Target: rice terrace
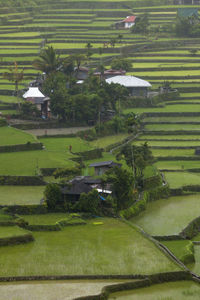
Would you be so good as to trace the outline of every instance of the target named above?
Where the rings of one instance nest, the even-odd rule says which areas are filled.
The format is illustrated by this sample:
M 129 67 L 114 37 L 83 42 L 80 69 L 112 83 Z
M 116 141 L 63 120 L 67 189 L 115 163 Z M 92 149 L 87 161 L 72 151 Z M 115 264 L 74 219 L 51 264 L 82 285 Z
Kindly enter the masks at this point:
M 40 0 L 0 0 L 0 300 L 72 300 L 107 300 L 144 300 L 200 299 L 200 14 L 200 0 L 74 0 Z

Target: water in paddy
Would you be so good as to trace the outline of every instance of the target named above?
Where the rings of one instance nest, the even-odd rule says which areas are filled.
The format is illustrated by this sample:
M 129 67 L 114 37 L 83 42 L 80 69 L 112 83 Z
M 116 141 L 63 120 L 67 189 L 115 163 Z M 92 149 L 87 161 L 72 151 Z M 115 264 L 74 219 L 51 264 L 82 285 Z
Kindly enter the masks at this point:
M 199 300 L 200 298 L 200 285 L 192 281 L 183 281 L 181 282 L 175 282 L 158 284 L 148 287 L 132 290 L 130 291 L 114 293 L 110 295 L 109 300 L 166 300 L 170 300 L 174 299 L 181 300 L 189 299 L 194 300 Z
M 151 235 L 170 235 L 177 234 L 182 231 L 182 229 L 188 225 L 188 223 L 200 215 L 200 194 L 196 194 L 192 195 L 187 195 L 167 198 L 148 203 L 147 209 L 138 216 L 131 219 L 131 222 L 138 225 Z
M 26 299 L 33 300 L 42 300 L 46 299 L 51 300 L 70 300 L 82 296 L 91 295 L 95 295 L 100 293 L 102 288 L 107 285 L 110 285 L 121 282 L 124 282 L 124 280 L 89 280 L 68 280 L 64 281 L 38 281 L 32 282 L 4 283 L 0 283 L 0 300 L 28 300 Z

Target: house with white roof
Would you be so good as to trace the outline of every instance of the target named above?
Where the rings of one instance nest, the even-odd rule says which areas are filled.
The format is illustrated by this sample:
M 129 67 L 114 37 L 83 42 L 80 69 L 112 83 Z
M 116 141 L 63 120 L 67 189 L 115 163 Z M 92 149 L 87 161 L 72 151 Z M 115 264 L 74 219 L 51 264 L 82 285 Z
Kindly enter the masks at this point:
M 41 112 L 41 115 L 45 118 L 49 118 L 50 116 L 50 98 L 45 96 L 39 89 L 38 87 L 29 87 L 28 91 L 24 93 L 23 98 L 27 101 L 31 102 L 32 104 L 36 105 L 37 109 Z
M 123 86 L 129 89 L 130 93 L 130 95 L 138 97 L 148 97 L 148 91 L 151 86 L 152 85 L 148 82 L 139 78 L 129 75 L 125 75 L 123 76 L 116 76 L 106 79 L 106 82 L 109 84 L 113 83 L 122 85 Z

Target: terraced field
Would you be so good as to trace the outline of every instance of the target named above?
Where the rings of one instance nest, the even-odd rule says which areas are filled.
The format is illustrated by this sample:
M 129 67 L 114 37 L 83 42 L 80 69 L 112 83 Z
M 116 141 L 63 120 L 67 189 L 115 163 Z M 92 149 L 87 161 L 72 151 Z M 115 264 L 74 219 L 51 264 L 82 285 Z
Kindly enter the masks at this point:
M 52 45 L 62 58 L 74 53 L 86 53 L 86 45 L 89 41 L 92 45 L 92 56 L 87 63 L 95 67 L 102 61 L 106 67 L 110 67 L 110 59 L 115 56 L 124 55 L 132 62 L 132 69 L 128 73 L 150 81 L 154 92 L 166 81 L 170 81 L 172 87 L 179 90 L 179 96 L 162 103 L 157 107 L 139 108 L 127 108 L 124 113 L 135 112 L 143 115 L 143 134 L 138 137 L 134 144 L 148 142 L 156 159 L 155 166 L 162 171 L 172 190 L 187 185 L 200 185 L 200 156 L 195 154 L 195 150 L 200 147 L 200 53 L 200 39 L 179 38 L 157 33 L 150 35 L 133 34 L 129 31 L 114 29 L 114 23 L 132 14 L 140 15 L 145 12 L 149 13 L 151 26 L 164 26 L 175 22 L 177 9 L 184 6 L 167 5 L 141 6 L 141 2 L 105 1 L 94 2 L 74 1 L 41 2 L 40 7 L 16 8 L 12 11 L 1 8 L 1 16 L 6 22 L 2 22 L 0 32 L 0 105 L 0 110 L 3 116 L 17 114 L 16 107 L 20 100 L 14 96 L 14 85 L 3 78 L 2 74 L 16 61 L 20 70 L 24 69 L 24 79 L 18 88 L 25 89 L 30 80 L 34 79 L 38 73 L 31 64 L 45 46 Z M 0 247 L 0 276 L 17 275 L 103 274 L 146 274 L 181 270 L 171 261 L 153 244 L 134 229 L 114 219 L 103 219 L 101 227 L 95 226 L 92 219 L 85 227 L 67 228 L 59 232 L 34 232 L 35 242 L 25 245 Z M 107 137 L 88 143 L 78 138 L 35 138 L 30 134 L 7 127 L 2 135 L 0 130 L 0 146 L 39 141 L 44 144 L 45 149 L 41 150 L 10 153 L 0 153 L 0 175 L 38 175 L 41 168 L 53 168 L 71 166 L 76 163 L 72 160 L 78 152 L 106 146 L 124 139 L 126 135 Z M 160 200 L 149 204 L 146 211 L 131 222 L 141 225 L 148 233 L 161 235 L 178 233 L 193 219 L 199 216 L 199 194 Z M 194 284 L 187 282 L 183 284 L 179 282 L 141 289 L 135 296 L 135 292 L 112 295 L 115 299 L 167 299 L 199 298 L 199 288 Z M 0 205 L 27 204 L 39 204 L 44 187 L 20 186 L 0 186 Z M 42 217 L 25 216 L 33 224 L 38 224 L 40 217 L 46 224 L 59 216 Z M 18 229 L 5 227 L 0 234 L 19 234 Z M 12 299 L 8 287 L 2 286 L 4 300 Z M 115 159 L 113 154 L 104 152 L 99 161 Z M 195 272 L 199 273 L 199 248 L 196 253 Z M 87 160 L 84 175 L 92 173 L 88 165 L 95 160 Z M 190 49 L 198 49 L 195 55 L 191 54 Z M 110 41 L 116 39 L 115 45 L 111 46 Z M 69 152 L 70 144 L 75 155 Z M 40 134 L 44 135 L 44 130 L 40 129 Z M 41 294 L 41 285 L 37 289 Z M 10 288 L 16 291 L 16 286 Z

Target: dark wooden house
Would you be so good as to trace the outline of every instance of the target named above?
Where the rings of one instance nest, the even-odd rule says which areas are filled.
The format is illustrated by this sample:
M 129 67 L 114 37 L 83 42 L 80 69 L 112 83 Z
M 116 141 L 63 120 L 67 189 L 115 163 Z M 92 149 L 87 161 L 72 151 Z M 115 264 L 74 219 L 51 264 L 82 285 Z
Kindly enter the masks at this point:
M 102 175 L 103 174 L 108 170 L 111 168 L 116 167 L 116 166 L 121 167 L 121 164 L 111 161 L 102 161 L 104 162 L 99 162 L 90 164 L 89 167 L 94 167 L 95 171 L 95 175 L 98 176 Z

